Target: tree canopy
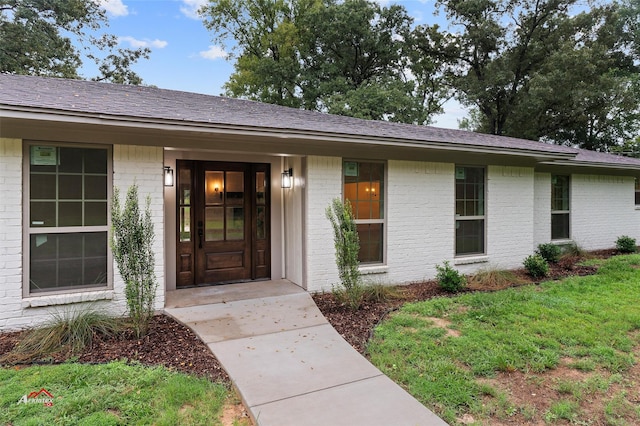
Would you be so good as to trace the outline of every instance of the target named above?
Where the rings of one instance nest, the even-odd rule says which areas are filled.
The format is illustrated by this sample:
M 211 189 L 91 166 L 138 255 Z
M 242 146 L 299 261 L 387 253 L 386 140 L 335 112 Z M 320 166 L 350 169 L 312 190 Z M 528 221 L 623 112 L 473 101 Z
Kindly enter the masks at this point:
M 449 28 L 432 25 L 416 26 L 404 7 L 394 4 L 384 7 L 371 0 L 211 0 L 200 10 L 206 25 L 218 43 L 234 49 L 235 69 L 225 87 L 227 95 L 363 118 L 428 124 L 452 95 L 471 110 L 471 116 L 461 124 L 473 130 L 606 151 L 634 137 L 640 129 L 640 17 L 640 0 L 594 3 L 587 7 L 577 0 L 442 0 L 436 4 L 449 20 Z
M 362 0 L 339 2 L 334 0 L 212 0 L 201 11 L 207 28 L 212 31 L 217 42 L 226 46 L 234 44 L 235 70 L 225 86 L 227 95 L 363 118 L 424 124 L 430 122 L 432 114 L 440 111 L 445 98 L 436 86 L 435 67 L 428 59 L 417 60 L 405 41 L 411 35 L 412 19 L 403 7 L 395 5 L 383 7 L 374 2 Z
M 605 151 L 633 135 L 639 128 L 638 50 L 634 48 L 635 38 L 629 28 L 634 19 L 626 7 L 616 3 L 597 4 L 587 10 L 578 11 L 576 0 L 456 0 L 441 4 L 456 28 L 462 28 L 461 32 L 440 34 L 443 42 L 427 53 L 444 58 L 458 100 L 474 111 L 466 125 L 477 131 L 545 141 Z
M 110 34 L 98 34 L 100 30 L 108 25 L 108 18 L 97 0 L 76 0 L 54 1 L 30 0 L 0 0 L 0 72 L 7 73 L 74 78 L 80 78 L 78 72 L 84 58 L 95 62 L 100 74 L 94 80 L 131 84 L 139 84 L 143 81 L 130 67 L 140 58 L 147 58 L 150 52 L 149 48 L 131 49 L 118 48 L 118 38 Z M 74 37 L 82 47 L 76 47 L 70 37 Z

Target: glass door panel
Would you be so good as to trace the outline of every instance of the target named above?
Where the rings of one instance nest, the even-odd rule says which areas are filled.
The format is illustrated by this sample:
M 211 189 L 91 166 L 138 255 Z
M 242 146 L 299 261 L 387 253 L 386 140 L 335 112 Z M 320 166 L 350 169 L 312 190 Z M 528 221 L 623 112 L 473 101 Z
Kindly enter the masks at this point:
M 227 204 L 239 205 L 243 204 L 244 198 L 244 172 L 227 171 L 226 174 L 226 200 Z

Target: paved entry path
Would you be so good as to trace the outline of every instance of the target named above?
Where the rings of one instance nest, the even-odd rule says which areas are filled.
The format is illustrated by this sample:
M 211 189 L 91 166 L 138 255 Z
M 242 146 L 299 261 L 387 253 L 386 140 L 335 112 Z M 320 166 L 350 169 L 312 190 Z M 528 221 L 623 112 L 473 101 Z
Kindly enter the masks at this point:
M 168 293 L 166 313 L 191 328 L 209 347 L 226 370 L 255 422 L 260 426 L 311 425 L 385 426 L 446 425 L 444 422 L 382 373 L 348 344 L 325 319 L 307 292 L 290 282 L 283 280 L 180 290 Z

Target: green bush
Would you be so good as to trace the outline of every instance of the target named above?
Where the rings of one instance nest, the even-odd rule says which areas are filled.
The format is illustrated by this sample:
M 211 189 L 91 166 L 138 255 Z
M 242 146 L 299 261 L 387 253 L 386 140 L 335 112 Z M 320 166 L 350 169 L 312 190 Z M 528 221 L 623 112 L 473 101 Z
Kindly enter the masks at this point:
M 616 241 L 616 246 L 617 250 L 621 253 L 636 253 L 637 249 L 636 239 L 630 237 L 625 235 L 619 237 Z
M 534 278 L 539 278 L 543 277 L 547 275 L 549 271 L 549 266 L 547 261 L 542 256 L 538 254 L 528 256 L 524 261 L 523 264 L 529 275 L 530 275 Z
M 437 274 L 436 279 L 440 287 L 445 290 L 449 292 L 457 292 L 463 289 L 466 285 L 466 280 L 465 276 L 461 274 L 455 269 L 450 266 L 448 261 L 445 261 L 443 265 L 444 266 L 436 265 Z
M 562 251 L 560 247 L 552 243 L 546 243 L 544 244 L 539 244 L 536 253 L 540 255 L 543 258 L 549 263 L 556 263 L 559 261 Z

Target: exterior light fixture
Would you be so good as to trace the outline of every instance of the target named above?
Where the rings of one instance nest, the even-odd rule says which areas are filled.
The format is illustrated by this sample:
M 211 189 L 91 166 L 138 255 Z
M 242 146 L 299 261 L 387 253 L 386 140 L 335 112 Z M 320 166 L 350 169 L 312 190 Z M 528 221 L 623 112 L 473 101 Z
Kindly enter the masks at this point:
M 172 187 L 174 184 L 174 172 L 172 168 L 168 166 L 164 166 L 164 186 L 167 187 Z
M 281 188 L 291 188 L 292 184 L 292 179 L 293 175 L 292 168 L 288 168 L 290 169 L 283 171 L 282 175 L 280 176 L 282 177 Z

